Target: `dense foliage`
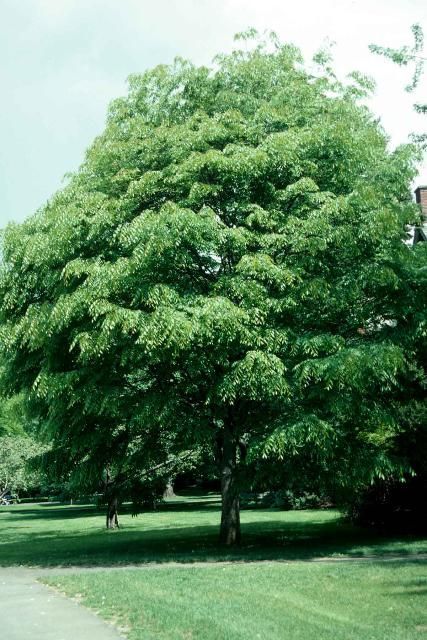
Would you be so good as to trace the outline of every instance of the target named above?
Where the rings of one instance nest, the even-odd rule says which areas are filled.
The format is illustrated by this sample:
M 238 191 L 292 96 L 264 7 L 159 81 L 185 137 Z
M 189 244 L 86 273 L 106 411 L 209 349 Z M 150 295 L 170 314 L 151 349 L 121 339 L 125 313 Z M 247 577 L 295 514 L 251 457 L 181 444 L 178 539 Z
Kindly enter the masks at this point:
M 390 152 L 386 136 L 371 113 L 358 102 L 370 88 L 370 81 L 354 73 L 346 86 L 338 83 L 327 65 L 314 77 L 305 70 L 298 50 L 273 39 L 271 43 L 217 58 L 214 68 L 196 67 L 183 59 L 130 78 L 129 95 L 111 104 L 105 131 L 92 145 L 81 168 L 41 211 L 21 225 L 10 225 L 5 233 L 0 290 L 3 351 L 7 355 L 1 383 L 10 392 L 26 392 L 47 438 L 54 441 L 53 460 L 81 477 L 100 478 L 107 466 L 126 477 L 200 444 L 212 450 L 221 470 L 223 501 L 221 539 L 228 544 L 239 540 L 239 485 L 245 482 L 244 468 L 302 460 L 342 485 L 362 483 L 405 466 L 404 460 L 393 457 L 393 444 L 400 428 L 399 409 L 406 385 L 421 390 L 423 371 L 401 336 L 419 332 L 423 316 L 406 313 L 408 278 L 413 257 L 403 239 L 414 214 L 409 185 L 415 174 L 416 148 L 407 145 Z

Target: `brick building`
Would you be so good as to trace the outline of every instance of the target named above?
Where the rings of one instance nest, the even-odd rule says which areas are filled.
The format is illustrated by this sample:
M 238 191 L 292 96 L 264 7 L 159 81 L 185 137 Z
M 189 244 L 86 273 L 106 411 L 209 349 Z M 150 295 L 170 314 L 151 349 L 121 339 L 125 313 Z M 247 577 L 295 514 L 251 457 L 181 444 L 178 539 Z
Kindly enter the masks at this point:
M 427 186 L 420 186 L 415 190 L 416 202 L 421 206 L 421 225 L 415 228 L 414 234 L 414 238 L 413 243 L 415 244 L 421 241 L 427 241 Z

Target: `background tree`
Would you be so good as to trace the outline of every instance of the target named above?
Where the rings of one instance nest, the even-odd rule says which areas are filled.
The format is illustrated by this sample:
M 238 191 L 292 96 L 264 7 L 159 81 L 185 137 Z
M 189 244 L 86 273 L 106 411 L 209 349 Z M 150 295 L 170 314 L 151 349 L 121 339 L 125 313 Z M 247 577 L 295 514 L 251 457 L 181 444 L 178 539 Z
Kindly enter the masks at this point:
M 8 493 L 17 494 L 21 492 L 39 488 L 42 478 L 40 467 L 38 462 L 45 449 L 33 436 L 34 425 L 26 423 L 23 397 L 19 394 L 8 399 L 0 399 L 0 499 Z
M 369 91 L 370 82 L 356 73 L 344 86 L 328 71 L 316 78 L 305 71 L 297 48 L 272 40 L 216 58 L 215 68 L 196 67 L 183 59 L 130 78 L 128 96 L 111 104 L 105 132 L 94 141 L 80 170 L 44 208 L 22 225 L 10 225 L 6 231 L 0 289 L 3 349 L 6 355 L 2 383 L 10 393 L 23 390 L 62 464 L 98 479 L 106 467 L 142 469 L 166 460 L 168 455 L 202 445 L 210 447 L 218 463 L 222 487 L 221 541 L 232 545 L 240 538 L 239 493 L 254 458 L 286 465 L 289 456 L 308 450 L 322 461 L 324 472 L 336 474 L 338 483 L 363 482 L 403 464 L 388 453 L 399 429 L 398 415 L 389 400 L 401 383 L 418 385 L 419 371 L 400 343 L 403 312 L 396 294 L 405 286 L 406 226 L 415 216 L 409 185 L 415 174 L 417 149 L 407 144 L 390 153 L 386 135 L 359 99 Z
M 32 463 L 36 461 L 43 451 L 43 447 L 33 439 L 26 436 L 4 436 L 0 437 L 0 499 L 7 494 L 11 493 L 13 495 L 39 488 L 41 483 L 42 477 L 40 472 Z

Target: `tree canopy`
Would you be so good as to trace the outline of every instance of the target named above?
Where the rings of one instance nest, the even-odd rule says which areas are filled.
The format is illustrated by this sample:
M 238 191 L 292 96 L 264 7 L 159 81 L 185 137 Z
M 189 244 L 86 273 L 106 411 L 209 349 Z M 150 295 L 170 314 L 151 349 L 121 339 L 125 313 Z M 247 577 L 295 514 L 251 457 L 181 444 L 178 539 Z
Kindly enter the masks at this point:
M 409 186 L 416 172 L 417 149 L 409 144 L 390 151 L 386 134 L 361 100 L 372 88 L 370 80 L 354 72 L 347 83 L 339 83 L 326 64 L 316 77 L 307 71 L 297 48 L 273 40 L 217 57 L 212 68 L 198 67 L 182 59 L 129 78 L 129 94 L 111 103 L 105 130 L 92 144 L 81 167 L 43 208 L 21 225 L 9 225 L 5 233 L 0 287 L 2 348 L 5 355 L 1 384 L 10 393 L 25 392 L 61 466 L 95 478 L 112 462 L 138 469 L 200 444 L 212 448 L 221 470 L 223 502 L 221 538 L 226 544 L 239 541 L 239 490 L 247 460 L 271 460 L 284 465 L 305 451 L 339 483 L 362 482 L 405 463 L 393 458 L 393 443 L 399 430 L 398 393 L 405 385 L 421 388 L 422 368 L 400 337 L 408 325 L 418 332 L 423 318 L 405 311 L 402 304 L 417 288 L 408 293 L 408 272 L 412 252 L 404 242 L 407 226 L 416 216 Z

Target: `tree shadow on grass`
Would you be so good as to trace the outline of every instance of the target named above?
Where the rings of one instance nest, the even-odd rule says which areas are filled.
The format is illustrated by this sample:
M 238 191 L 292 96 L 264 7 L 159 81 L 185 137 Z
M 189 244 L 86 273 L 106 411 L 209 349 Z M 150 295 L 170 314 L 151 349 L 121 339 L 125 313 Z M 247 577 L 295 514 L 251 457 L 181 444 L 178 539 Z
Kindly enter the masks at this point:
M 66 505 L 50 506 L 46 503 L 36 507 L 30 508 L 15 506 L 1 511 L 0 515 L 8 513 L 13 517 L 19 518 L 20 521 L 25 520 L 70 520 L 75 518 L 88 517 L 99 517 L 103 512 L 93 505 L 83 505 L 74 506 Z M 49 509 L 45 508 L 49 506 Z
M 338 518 L 322 519 L 317 511 L 303 519 L 288 511 L 289 517 L 278 519 L 274 512 L 260 512 L 259 520 L 244 523 L 242 527 L 243 540 L 241 545 L 231 550 L 218 546 L 218 523 L 198 525 L 196 520 L 193 526 L 186 526 L 185 513 L 181 515 L 182 524 L 159 520 L 150 514 L 151 518 L 144 521 L 144 516 L 134 525 L 115 531 L 107 531 L 100 528 L 69 530 L 60 527 L 50 528 L 51 522 L 65 520 L 66 509 L 59 509 L 60 513 L 39 512 L 39 520 L 47 520 L 48 526 L 39 531 L 27 526 L 19 532 L 11 522 L 7 539 L 3 536 L 0 546 L 0 566 L 92 566 L 109 567 L 133 564 L 176 562 L 185 564 L 197 562 L 313 560 L 317 558 L 339 554 L 351 557 L 367 555 L 408 553 L 408 540 L 414 542 L 422 538 L 384 538 L 351 526 Z M 83 516 L 101 515 L 93 507 L 81 509 Z M 72 517 L 77 517 L 78 509 L 70 507 L 74 511 Z M 427 543 L 422 550 L 427 551 Z M 194 518 L 194 512 L 188 518 Z M 28 515 L 25 509 L 24 517 Z
M 57 503 L 41 503 L 33 507 L 28 507 L 16 505 L 2 509 L 0 514 L 10 514 L 19 518 L 19 520 L 69 520 L 79 518 L 97 517 L 101 519 L 104 515 L 105 509 L 104 505 L 98 506 L 94 504 L 78 505 L 73 505 Z M 175 499 L 171 501 L 160 504 L 156 509 L 147 511 L 148 513 L 214 511 L 219 509 L 220 503 L 220 498 L 210 498 L 204 501 L 203 498 L 195 500 Z M 133 510 L 131 503 L 121 504 L 120 511 L 121 516 L 132 514 Z
M 386 585 L 388 589 L 385 595 L 396 596 L 421 596 L 425 597 L 427 594 L 427 577 L 420 577 L 416 579 L 411 578 L 406 578 L 401 575 L 398 581 L 388 581 Z M 386 569 L 397 569 L 401 566 L 396 562 L 387 562 Z M 418 564 L 427 564 L 427 562 L 419 560 Z M 415 558 L 413 562 L 416 562 Z

